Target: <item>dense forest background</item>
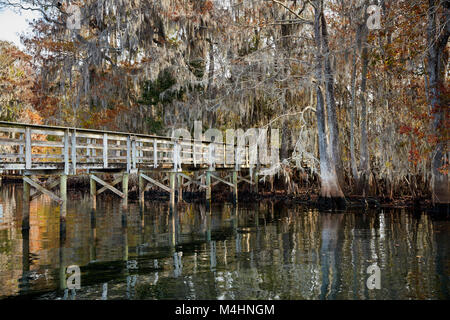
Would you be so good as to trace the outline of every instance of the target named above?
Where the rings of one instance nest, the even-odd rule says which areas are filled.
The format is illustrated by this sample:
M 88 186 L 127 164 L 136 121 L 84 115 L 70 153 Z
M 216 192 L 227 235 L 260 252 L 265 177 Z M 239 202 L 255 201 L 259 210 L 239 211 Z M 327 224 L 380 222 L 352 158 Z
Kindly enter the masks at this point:
M 164 135 L 176 128 L 193 129 L 194 121 L 200 120 L 205 128 L 279 128 L 281 133 L 281 162 L 269 179 L 278 178 L 292 194 L 311 181 L 319 181 L 321 197 L 340 198 L 350 195 L 375 195 L 390 199 L 403 196 L 432 199 L 433 203 L 449 203 L 449 69 L 450 1 L 446 0 L 187 0 L 86 0 L 74 1 L 30 0 L 16 1 L 0 0 L 0 7 L 40 11 L 42 19 L 32 22 L 33 32 L 22 36 L 23 52 L 10 43 L 0 41 L 0 120 L 107 129 Z M 67 29 L 68 9 L 71 3 L 81 8 L 81 29 Z M 381 29 L 371 30 L 367 27 L 369 5 L 377 5 L 381 10 Z

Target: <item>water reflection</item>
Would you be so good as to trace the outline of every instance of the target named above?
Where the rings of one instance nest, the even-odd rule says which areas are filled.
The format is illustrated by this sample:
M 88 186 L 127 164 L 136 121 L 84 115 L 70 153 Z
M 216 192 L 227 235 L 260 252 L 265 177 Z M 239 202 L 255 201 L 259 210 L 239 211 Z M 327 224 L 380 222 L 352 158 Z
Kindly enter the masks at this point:
M 143 208 L 133 202 L 126 206 L 112 194 L 99 198 L 94 209 L 87 193 L 73 192 L 63 216 L 60 207 L 43 196 L 28 203 L 22 200 L 22 185 L 3 185 L 0 196 L 1 217 L 0 224 L 0 298 L 24 295 L 40 299 L 343 299 L 449 299 L 449 221 L 434 221 L 426 214 L 413 215 L 401 210 L 370 212 L 349 212 L 338 214 L 322 213 L 302 207 L 289 208 L 279 203 L 261 202 L 237 208 L 230 205 L 213 205 L 209 210 L 203 205 L 182 205 L 173 211 L 164 203 L 146 202 Z M 367 267 L 375 263 L 381 268 L 381 290 L 369 290 L 366 285 Z M 81 289 L 72 289 L 67 287 L 67 266 L 81 266 Z

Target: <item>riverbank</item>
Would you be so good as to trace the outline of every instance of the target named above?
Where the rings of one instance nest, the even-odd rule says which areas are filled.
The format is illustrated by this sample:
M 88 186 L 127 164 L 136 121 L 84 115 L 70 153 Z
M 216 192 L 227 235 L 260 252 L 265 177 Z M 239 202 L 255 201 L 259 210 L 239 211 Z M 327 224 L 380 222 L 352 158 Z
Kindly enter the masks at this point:
M 266 183 L 267 184 L 260 183 L 259 188 L 259 193 L 251 192 L 249 186 L 245 184 L 239 189 L 238 200 L 241 203 L 248 203 L 256 201 L 280 201 L 289 205 L 294 205 L 299 204 L 314 207 L 323 210 L 328 210 L 339 211 L 345 208 L 368 209 L 405 208 L 409 208 L 415 211 L 425 210 L 427 212 L 441 216 L 445 219 L 450 219 L 450 208 L 448 204 L 437 206 L 433 206 L 430 198 L 424 197 L 403 196 L 394 198 L 375 196 L 370 196 L 366 197 L 354 194 L 346 195 L 345 200 L 344 208 L 334 208 L 330 205 L 322 201 L 319 196 L 319 187 L 315 185 L 299 189 L 295 194 L 289 193 L 280 184 L 278 180 L 274 184 Z M 218 203 L 233 202 L 233 194 L 227 186 L 220 184 L 213 187 L 212 194 L 213 201 Z M 68 179 L 68 190 L 89 190 L 89 180 L 88 176 L 78 176 Z M 184 191 L 182 196 L 184 201 L 188 203 L 200 203 L 205 202 L 206 195 L 204 191 L 198 191 L 192 189 Z M 154 187 L 144 193 L 145 200 L 160 201 L 169 201 L 169 194 Z M 128 196 L 130 200 L 138 200 L 138 180 L 136 175 L 130 175 Z M 17 184 L 23 182 L 16 176 L 7 176 L 2 178 L 2 183 L 13 183 Z M 114 179 L 113 175 L 105 174 L 104 178 L 106 182 Z M 273 191 L 269 190 L 273 187 Z

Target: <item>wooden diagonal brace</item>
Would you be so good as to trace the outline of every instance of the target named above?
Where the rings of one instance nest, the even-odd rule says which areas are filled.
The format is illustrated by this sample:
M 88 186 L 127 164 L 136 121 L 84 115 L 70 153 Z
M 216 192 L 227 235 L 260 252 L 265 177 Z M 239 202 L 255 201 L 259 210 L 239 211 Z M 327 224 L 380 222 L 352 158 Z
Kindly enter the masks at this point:
M 59 203 L 62 203 L 63 200 L 52 192 L 46 189 L 40 185 L 35 181 L 29 178 L 24 176 L 23 179 L 26 182 L 38 190 L 42 193 L 47 195 L 51 198 Z
M 58 186 L 60 184 L 60 180 L 59 179 L 55 179 L 57 180 L 52 181 L 48 184 L 43 187 L 48 188 L 46 189 L 51 190 Z M 36 191 L 30 195 L 31 200 L 33 200 L 40 196 L 43 193 L 40 190 L 36 189 Z
M 122 177 L 120 177 L 118 178 L 111 183 L 112 188 L 113 187 L 119 183 L 122 182 Z M 103 187 L 97 191 L 97 195 L 98 195 L 107 190 L 108 188 L 105 186 Z
M 219 181 L 232 187 L 233 187 L 235 186 L 231 183 L 227 181 L 212 174 L 211 173 L 211 177 Z
M 171 189 L 170 188 L 155 180 L 142 173 L 140 173 L 140 176 L 149 182 L 170 193 L 171 191 Z
M 180 173 L 178 173 L 189 181 L 185 183 L 184 182 L 183 187 L 186 187 L 192 184 L 195 184 L 202 188 L 206 188 L 206 185 L 202 185 L 201 183 L 196 181 L 196 179 L 199 180 L 201 180 L 201 178 L 203 175 L 203 174 L 197 177 L 198 178 L 192 177 L 191 177 L 187 175 Z
M 92 179 L 98 183 L 102 185 L 116 194 L 122 198 L 125 198 L 125 194 L 120 191 L 114 187 L 110 185 L 106 182 L 102 180 L 96 176 L 91 174 L 90 177 Z
M 249 183 L 249 184 L 253 185 L 256 183 L 254 182 L 253 182 L 243 177 L 238 177 L 238 183 L 245 182 Z M 248 175 L 247 177 L 249 177 Z
M 224 180 L 220 180 L 222 181 L 216 181 L 212 183 L 211 182 L 211 186 L 214 186 L 218 184 Z M 229 178 L 230 178 L 231 175 L 229 174 L 222 179 L 226 179 L 225 180 Z

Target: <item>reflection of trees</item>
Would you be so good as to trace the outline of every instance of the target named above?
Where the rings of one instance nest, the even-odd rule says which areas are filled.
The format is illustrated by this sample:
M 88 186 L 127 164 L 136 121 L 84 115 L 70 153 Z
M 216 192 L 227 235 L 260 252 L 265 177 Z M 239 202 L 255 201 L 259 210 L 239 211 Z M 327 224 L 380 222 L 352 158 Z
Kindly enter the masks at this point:
M 415 216 L 401 211 L 332 214 L 322 213 L 300 207 L 288 208 L 272 203 L 259 203 L 246 208 L 234 208 L 230 205 L 212 206 L 212 215 L 200 204 L 180 206 L 170 215 L 168 205 L 161 203 L 147 203 L 143 212 L 133 203 L 126 210 L 121 207 L 120 200 L 110 197 L 98 202 L 96 211 L 91 211 L 88 197 L 69 203 L 64 232 L 60 233 L 59 207 L 42 199 L 33 201 L 30 212 L 29 252 L 31 256 L 29 286 L 30 290 L 54 290 L 58 288 L 59 268 L 74 264 L 82 267 L 82 289 L 76 292 L 76 299 L 100 299 L 103 293 L 107 299 L 147 298 L 151 299 L 170 298 L 209 299 L 353 299 L 431 297 L 448 298 L 448 234 L 448 222 L 433 221 L 426 215 Z M 14 295 L 19 293 L 19 280 L 28 267 L 23 262 L 28 250 L 22 240 L 21 223 L 0 230 L 0 295 Z M 4 218 L 12 220 L 22 217 L 22 204 L 16 192 L 3 187 L 0 200 L 4 205 Z M 382 273 L 382 289 L 371 291 L 366 288 L 366 268 L 373 263 L 377 263 Z M 137 269 L 127 267 L 126 261 L 136 260 Z M 17 199 L 6 203 L 5 197 Z

